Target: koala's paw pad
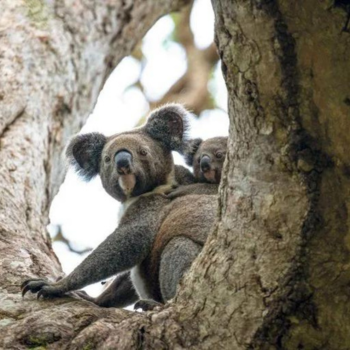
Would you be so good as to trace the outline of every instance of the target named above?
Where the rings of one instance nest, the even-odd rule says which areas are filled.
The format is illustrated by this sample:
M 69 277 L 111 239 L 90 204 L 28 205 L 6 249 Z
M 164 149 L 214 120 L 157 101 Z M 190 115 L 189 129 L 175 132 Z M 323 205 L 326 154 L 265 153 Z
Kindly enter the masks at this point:
M 134 310 L 138 309 L 142 309 L 144 311 L 150 311 L 157 307 L 163 306 L 164 305 L 160 303 L 152 300 L 144 299 L 145 300 L 140 300 L 136 302 L 134 306 Z
M 33 293 L 37 293 L 37 300 L 41 297 L 45 298 L 49 298 L 61 295 L 61 293 L 53 287 L 52 288 L 51 283 L 43 279 L 31 279 L 24 281 L 21 286 L 22 296 L 22 297 L 26 296 L 24 295 L 29 291 Z

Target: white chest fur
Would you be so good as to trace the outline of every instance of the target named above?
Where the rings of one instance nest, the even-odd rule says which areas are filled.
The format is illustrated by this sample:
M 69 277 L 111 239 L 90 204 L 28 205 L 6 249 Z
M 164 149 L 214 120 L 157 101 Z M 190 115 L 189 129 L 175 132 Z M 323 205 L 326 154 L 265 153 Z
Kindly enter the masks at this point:
M 131 280 L 136 291 L 140 298 L 141 299 L 150 299 L 151 297 L 148 292 L 147 289 L 146 284 L 140 273 L 139 267 L 137 266 L 133 267 L 130 272 Z

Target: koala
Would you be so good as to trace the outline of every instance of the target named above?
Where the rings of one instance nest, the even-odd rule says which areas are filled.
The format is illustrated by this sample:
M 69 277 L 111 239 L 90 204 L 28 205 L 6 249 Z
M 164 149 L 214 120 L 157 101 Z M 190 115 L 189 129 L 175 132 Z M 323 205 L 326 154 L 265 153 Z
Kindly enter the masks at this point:
M 185 160 L 188 165 L 193 167 L 194 176 L 197 182 L 219 184 L 221 177 L 222 170 L 227 150 L 227 137 L 214 137 L 204 141 L 200 139 L 195 139 L 185 142 L 182 148 L 182 152 L 185 157 Z
M 197 139 L 185 141 L 180 151 L 185 157 L 186 163 L 196 169 L 195 172 L 196 177 L 186 168 L 180 165 L 175 165 L 175 179 L 176 183 L 179 187 L 173 188 L 166 198 L 173 199 L 190 194 L 208 194 L 213 195 L 217 194 L 222 169 L 227 147 L 227 137 L 215 137 L 204 141 Z M 118 307 L 124 307 L 138 300 L 137 294 L 132 284 L 130 273 L 124 273 L 117 276 L 111 283 L 111 285 L 96 298 L 91 298 L 85 294 L 78 294 L 83 298 L 93 302 L 102 307 L 107 307 L 111 306 Z M 139 302 L 135 303 L 135 308 L 141 308 L 146 311 L 151 309 L 159 304 L 151 304 L 147 299 L 147 303 Z M 204 179 L 206 172 L 212 170 L 216 171 L 215 183 L 209 183 Z M 196 167 L 195 165 L 201 162 L 197 158 L 203 158 L 204 154 L 208 157 L 204 159 L 202 166 Z M 223 156 L 216 157 L 221 151 Z
M 190 194 L 208 194 L 213 195 L 217 194 L 223 163 L 226 153 L 227 137 L 216 137 L 203 141 L 199 139 L 194 139 L 186 141 L 181 148 L 180 152 L 186 157 L 186 163 L 195 169 L 194 159 L 197 157 L 201 159 L 203 155 L 207 155 L 209 159 L 205 158 L 205 164 L 196 171 L 196 177 L 186 168 L 180 165 L 175 165 L 175 180 L 178 187 L 172 189 L 167 198 L 173 199 Z M 82 294 L 79 291 L 78 295 L 85 299 L 89 300 L 102 307 L 124 307 L 139 300 L 137 294 L 133 287 L 131 277 L 129 272 L 119 275 L 113 280 L 106 290 L 101 293 L 101 295 L 96 298 L 89 297 L 86 293 Z M 209 170 L 208 168 L 217 170 L 216 183 L 209 183 L 203 180 L 203 173 Z M 139 301 L 135 304 L 135 308 L 141 308 L 145 311 L 149 310 L 158 305 L 147 300 L 147 304 L 143 301 Z M 224 157 L 215 157 L 215 153 L 222 152 Z M 200 146 L 200 153 L 196 154 L 199 148 Z M 197 158 L 195 162 L 199 163 Z M 214 159 L 213 163 L 211 159 Z
M 227 137 L 214 137 L 204 141 L 198 138 L 184 142 L 184 143 L 180 151 L 184 156 L 187 164 L 193 167 L 193 179 L 188 175 L 184 175 L 186 171 L 182 170 L 175 171 L 177 184 L 184 185 L 179 187 L 168 194 L 168 198 L 172 199 L 189 194 L 217 194 L 224 162 L 227 150 Z M 182 167 L 184 169 L 188 171 L 186 168 Z
M 139 128 L 107 137 L 99 133 L 92 133 L 79 135 L 72 139 L 67 149 L 67 156 L 80 177 L 88 181 L 99 174 L 104 188 L 109 195 L 122 203 L 124 211 L 118 226 L 71 274 L 54 283 L 44 279 L 27 279 L 21 286 L 23 296 L 29 291 L 45 298 L 56 297 L 75 291 L 82 297 L 102 306 L 122 307 L 141 299 L 148 299 L 156 303 L 163 303 L 175 296 L 177 284 L 201 250 L 216 217 L 217 203 L 215 196 L 207 195 L 189 195 L 171 200 L 164 195 L 174 184 L 174 165 L 171 151 L 180 149 L 185 141 L 185 133 L 187 125 L 187 111 L 180 105 L 172 104 L 153 111 L 148 118 L 146 124 Z M 91 298 L 79 290 L 84 287 L 116 275 L 118 276 L 98 298 Z

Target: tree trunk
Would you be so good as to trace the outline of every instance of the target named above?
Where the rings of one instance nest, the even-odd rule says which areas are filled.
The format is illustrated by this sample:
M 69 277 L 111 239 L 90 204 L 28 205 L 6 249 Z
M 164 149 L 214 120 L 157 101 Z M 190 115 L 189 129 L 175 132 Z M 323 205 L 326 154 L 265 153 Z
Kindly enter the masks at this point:
M 136 25 L 150 24 L 161 13 L 171 8 L 165 0 L 162 9 L 147 10 L 152 2 L 145 1 L 126 8 L 96 4 L 54 8 L 56 16 L 47 15 L 44 29 L 35 28 L 34 14 L 19 15 L 13 1 L 1 5 L 1 34 L 6 27 L 7 36 L 0 36 L 2 82 L 0 133 L 1 137 L 0 242 L 1 261 L 0 348 L 13 349 L 41 346 L 53 349 L 221 349 L 350 349 L 350 343 L 350 228 L 350 154 L 347 150 L 350 139 L 350 34 L 342 30 L 347 19 L 346 2 L 316 1 L 243 1 L 215 0 L 213 4 L 216 17 L 216 38 L 229 94 L 230 133 L 228 154 L 220 192 L 218 221 L 203 251 L 184 280 L 175 301 L 161 310 L 143 314 L 111 309 L 103 309 L 70 298 L 37 302 L 19 297 L 19 283 L 25 276 L 58 275 L 60 271 L 49 244 L 43 236 L 49 202 L 62 178 L 58 173 L 62 166 L 59 156 L 68 136 L 75 131 L 89 112 L 108 71 L 132 46 L 132 33 Z M 116 54 L 115 43 L 124 43 Z M 121 20 L 116 20 L 116 13 L 122 13 Z
M 283 1 L 213 1 L 216 18 L 216 38 L 229 95 L 230 132 L 229 151 L 221 191 L 219 221 L 201 257 L 196 263 L 196 275 L 192 274 L 178 298 L 194 304 L 195 317 L 204 329 L 202 349 L 224 348 L 235 349 L 350 349 L 350 310 L 349 306 L 350 258 L 349 252 L 350 156 L 348 151 L 350 123 L 350 34 L 342 31 L 347 15 L 344 9 L 331 7 L 329 3 L 309 0 L 301 2 Z

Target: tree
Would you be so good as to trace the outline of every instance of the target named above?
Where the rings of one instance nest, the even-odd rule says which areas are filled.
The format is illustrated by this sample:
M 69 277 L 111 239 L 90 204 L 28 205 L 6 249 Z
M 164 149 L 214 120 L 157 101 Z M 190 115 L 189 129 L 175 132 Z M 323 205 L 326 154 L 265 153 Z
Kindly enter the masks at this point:
M 81 125 L 109 71 L 122 56 L 128 52 L 156 17 L 181 4 L 164 0 L 150 11 L 151 1 L 123 3 L 85 2 L 71 6 L 59 1 L 53 9 L 42 8 L 40 14 L 32 9 L 17 22 L 19 1 L 1 3 L 0 9 L 3 14 L 0 27 L 7 30 L 0 38 L 2 80 L 0 132 L 1 138 L 0 239 L 1 262 L 0 347 L 18 349 L 30 347 L 81 349 L 103 348 L 130 349 L 183 349 L 348 349 L 350 345 L 349 262 L 350 155 L 347 151 L 350 126 L 350 38 L 346 25 L 349 8 L 346 1 L 238 1 L 219 0 L 213 2 L 216 19 L 216 40 L 229 93 L 230 136 L 228 154 L 220 192 L 218 221 L 203 251 L 182 283 L 175 301 L 161 310 L 143 314 L 111 309 L 102 309 L 71 298 L 38 302 L 20 299 L 19 283 L 27 275 L 59 275 L 59 267 L 44 232 L 49 203 L 63 177 L 59 157 L 67 137 Z M 46 19 L 42 28 L 36 28 L 34 19 L 39 17 Z

